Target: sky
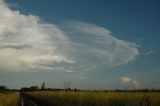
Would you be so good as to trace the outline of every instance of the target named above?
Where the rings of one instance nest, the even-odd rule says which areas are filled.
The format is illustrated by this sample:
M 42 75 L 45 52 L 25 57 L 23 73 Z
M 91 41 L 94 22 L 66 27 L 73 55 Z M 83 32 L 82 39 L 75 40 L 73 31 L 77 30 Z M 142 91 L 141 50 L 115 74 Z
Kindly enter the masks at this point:
M 0 85 L 6 85 L 10 88 L 18 89 L 22 87 L 27 87 L 35 85 L 41 86 L 42 82 L 46 82 L 46 87 L 55 88 L 64 88 L 64 81 L 68 81 L 71 82 L 71 88 L 90 89 L 138 89 L 149 88 L 160 89 L 160 50 L 158 45 L 160 45 L 160 19 L 160 13 L 159 15 L 160 7 L 160 0 L 70 0 L 66 1 L 62 0 L 47 0 L 43 1 L 31 0 L 0 0 Z

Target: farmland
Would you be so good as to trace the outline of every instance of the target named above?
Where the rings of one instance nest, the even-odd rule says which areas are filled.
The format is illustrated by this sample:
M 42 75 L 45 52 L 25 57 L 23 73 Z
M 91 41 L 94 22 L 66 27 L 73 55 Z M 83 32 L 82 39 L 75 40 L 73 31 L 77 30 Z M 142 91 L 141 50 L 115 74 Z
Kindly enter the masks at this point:
M 0 106 L 19 106 L 20 98 L 20 93 L 18 92 L 10 93 L 12 92 L 6 92 L 4 93 L 0 93 Z
M 20 92 L 6 92 L 0 93 L 0 106 L 160 106 L 160 92 L 142 92 L 134 91 L 136 92 L 124 91 L 85 91 L 81 90 L 77 91 L 71 90 L 66 92 L 65 90 L 50 90 L 52 91 L 44 90 L 39 90 L 35 91 L 21 92 L 21 95 Z
M 160 106 L 160 93 L 156 93 L 148 92 L 150 93 L 134 92 L 103 92 L 85 91 L 80 91 L 76 92 L 72 91 L 66 93 L 65 91 L 38 91 L 36 92 L 28 92 L 27 94 L 35 101 L 40 104 L 46 104 L 46 106 L 85 106 Z

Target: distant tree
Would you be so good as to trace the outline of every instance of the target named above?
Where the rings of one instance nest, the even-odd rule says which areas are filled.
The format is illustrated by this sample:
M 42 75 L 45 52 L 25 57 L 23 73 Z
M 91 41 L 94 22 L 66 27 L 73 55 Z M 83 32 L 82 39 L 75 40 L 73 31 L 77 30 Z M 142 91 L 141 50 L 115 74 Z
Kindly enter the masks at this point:
M 30 89 L 31 88 L 23 87 L 19 90 L 24 91 L 29 91 Z
M 69 81 L 64 81 L 64 88 L 67 96 L 68 91 L 72 88 L 70 88 L 71 84 L 71 82 Z
M 0 87 L 0 91 L 3 91 L 7 89 L 7 87 L 2 85 Z
M 38 90 L 39 89 L 38 86 L 31 86 L 29 89 L 32 91 Z
M 29 87 L 23 87 L 19 90 L 26 92 L 27 91 L 35 91 L 39 90 L 39 87 L 37 86 L 31 86 Z
M 45 87 L 45 82 L 43 82 L 41 88 L 41 90 L 43 90 L 47 87 Z
M 74 88 L 74 91 L 77 92 L 79 90 L 76 88 Z

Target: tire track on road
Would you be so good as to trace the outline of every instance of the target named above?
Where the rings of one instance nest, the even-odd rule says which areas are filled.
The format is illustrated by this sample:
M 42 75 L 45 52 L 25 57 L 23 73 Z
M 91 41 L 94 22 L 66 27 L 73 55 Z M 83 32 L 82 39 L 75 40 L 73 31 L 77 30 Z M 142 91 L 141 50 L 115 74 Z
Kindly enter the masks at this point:
M 21 93 L 21 106 L 38 106 L 38 104 L 31 99 L 27 94 L 23 93 Z

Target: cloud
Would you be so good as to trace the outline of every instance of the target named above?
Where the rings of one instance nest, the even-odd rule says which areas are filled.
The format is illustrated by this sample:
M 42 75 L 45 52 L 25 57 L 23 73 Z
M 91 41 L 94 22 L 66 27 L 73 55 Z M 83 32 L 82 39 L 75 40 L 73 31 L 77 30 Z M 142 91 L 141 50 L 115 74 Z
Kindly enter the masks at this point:
M 126 77 L 122 77 L 121 79 L 123 83 L 128 83 L 132 80 L 130 78 Z
M 6 3 L 1 0 L 0 3 L 1 4 L 0 9 L 0 39 L 0 60 L 4 60 L 0 64 L 0 70 L 15 71 L 28 70 L 32 69 L 37 70 L 40 65 L 43 66 L 41 70 L 46 69 L 45 66 L 47 64 L 52 64 L 64 62 L 66 64 L 72 64 L 76 63 L 72 60 L 69 60 L 65 53 L 64 49 L 66 49 L 69 47 L 64 46 L 64 40 L 66 43 L 70 41 L 68 39 L 63 33 L 56 25 L 44 23 L 40 20 L 38 16 L 32 15 L 26 15 L 22 14 L 18 11 L 14 10 L 11 10 Z
M 133 89 L 137 89 L 139 86 L 139 82 L 131 78 L 124 76 L 120 78 L 122 82 L 122 83 L 131 85 L 132 89 L 135 88 Z
M 106 29 L 106 28 L 95 25 L 82 22 L 72 21 L 65 22 L 62 24 L 51 24 L 43 22 L 39 17 L 32 14 L 26 15 L 17 10 L 11 10 L 7 3 L 1 0 L 0 1 L 0 60 L 3 60 L 3 62 L 0 62 L 0 70 L 5 71 L 53 71 L 76 72 L 84 72 L 90 70 L 94 70 L 100 68 L 104 68 L 113 67 L 125 64 L 135 59 L 139 55 L 139 51 L 137 45 L 133 43 L 127 41 L 121 40 L 113 36 L 110 30 Z
M 150 55 L 155 53 L 155 51 L 151 50 L 148 51 L 144 54 L 146 55 Z
M 13 49 L 24 49 L 30 47 L 30 45 L 21 44 L 15 43 L 9 43 L 5 44 L 6 43 L 0 45 L 1 50 L 2 49 L 10 49 L 8 48 Z
M 131 84 L 132 83 L 134 88 L 137 89 L 139 86 L 139 82 L 135 80 L 132 80 Z
M 64 26 L 61 28 L 70 40 L 72 44 L 73 49 L 72 50 L 74 57 L 82 57 L 77 59 L 77 63 L 83 64 L 87 64 L 86 66 L 82 66 L 85 68 L 90 67 L 92 67 L 92 69 L 102 67 L 112 67 L 117 66 L 128 63 L 129 62 L 135 59 L 138 54 L 139 56 L 139 52 L 135 43 L 133 43 L 121 40 L 113 36 L 110 30 L 107 29 L 96 25 L 85 23 L 84 22 L 70 21 L 71 22 L 67 22 L 61 26 Z
M 7 3 L 3 1 L 5 0 L 0 0 L 0 6 L 12 8 L 17 8 L 18 6 L 18 4 L 16 3 Z

